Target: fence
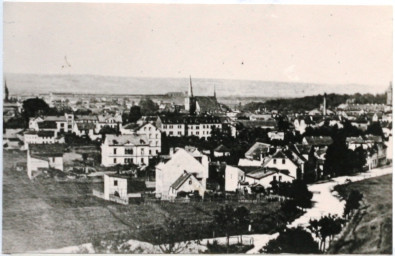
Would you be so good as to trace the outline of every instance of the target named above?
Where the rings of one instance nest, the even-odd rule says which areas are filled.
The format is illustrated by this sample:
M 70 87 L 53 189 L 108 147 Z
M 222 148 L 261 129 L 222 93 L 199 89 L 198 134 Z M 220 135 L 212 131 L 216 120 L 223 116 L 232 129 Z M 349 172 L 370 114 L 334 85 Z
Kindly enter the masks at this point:
M 92 189 L 93 196 L 94 196 L 104 199 L 104 193 L 95 189 Z
M 127 198 L 121 198 L 113 195 L 109 195 L 109 200 L 115 202 L 126 205 L 130 204 L 129 203 L 129 199 Z

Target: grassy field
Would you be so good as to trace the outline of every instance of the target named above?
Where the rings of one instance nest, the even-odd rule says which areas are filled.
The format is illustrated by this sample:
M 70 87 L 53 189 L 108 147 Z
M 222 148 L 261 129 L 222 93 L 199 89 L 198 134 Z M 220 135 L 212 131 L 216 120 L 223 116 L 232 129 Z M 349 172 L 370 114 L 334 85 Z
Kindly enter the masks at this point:
M 335 188 L 342 197 L 346 197 L 351 190 L 359 190 L 363 195 L 363 207 L 358 216 L 346 228 L 342 237 L 331 246 L 329 253 L 334 254 L 392 254 L 392 174 L 370 179 L 345 185 L 338 186 Z
M 3 253 L 12 253 L 34 251 L 42 251 L 46 249 L 58 248 L 91 242 L 96 239 L 107 239 L 119 233 L 126 234 L 132 238 L 142 240 L 147 240 L 140 235 L 142 230 L 151 228 L 163 223 L 169 218 L 183 218 L 188 223 L 210 222 L 212 218 L 211 213 L 220 207 L 221 203 L 216 202 L 181 204 L 168 203 L 158 204 L 122 205 L 102 200 L 92 196 L 92 187 L 99 184 L 65 182 L 59 183 L 53 180 L 39 181 L 30 181 L 25 172 L 14 171 L 11 167 L 15 162 L 26 161 L 26 152 L 16 152 L 4 151 L 3 182 Z M 280 206 L 278 202 L 250 204 L 237 204 L 244 205 L 254 214 L 263 213 L 274 217 Z

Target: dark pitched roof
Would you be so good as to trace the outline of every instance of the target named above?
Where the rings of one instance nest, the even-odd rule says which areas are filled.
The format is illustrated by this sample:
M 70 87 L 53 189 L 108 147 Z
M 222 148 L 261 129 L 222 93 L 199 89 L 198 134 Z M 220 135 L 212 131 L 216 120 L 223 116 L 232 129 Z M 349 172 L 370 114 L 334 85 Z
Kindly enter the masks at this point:
M 171 117 L 161 116 L 160 118 L 163 124 L 217 124 L 221 123 L 221 119 L 219 117 L 208 115 L 204 115 L 202 116 L 181 116 Z
M 39 129 L 56 129 L 57 127 L 57 125 L 55 121 L 42 121 L 44 122 L 39 122 L 38 125 Z
M 277 122 L 274 120 L 258 120 L 254 121 L 248 120 L 239 120 L 238 122 L 242 124 L 243 126 L 247 128 L 264 127 L 270 127 L 276 129 L 277 127 Z
M 91 130 L 95 129 L 95 124 L 93 123 L 77 123 L 78 130 Z
M 225 146 L 222 144 L 220 145 L 214 149 L 214 151 L 219 152 L 230 152 L 230 149 Z
M 199 105 L 201 113 L 202 112 L 215 112 L 220 111 L 222 110 L 221 105 L 214 96 L 197 96 L 193 98 L 195 99 L 195 100 Z
M 180 187 L 192 176 L 193 176 L 192 173 L 184 172 L 170 187 L 176 190 Z
M 333 139 L 329 136 L 306 136 L 305 138 L 307 142 L 309 145 L 320 146 L 328 146 L 332 144 L 333 143 Z
M 29 145 L 29 151 L 31 156 L 34 157 L 50 157 L 63 156 L 63 155 L 65 148 L 64 144 L 33 144 Z
M 269 153 L 269 152 L 271 145 L 266 143 L 256 142 L 245 154 L 246 157 L 250 157 L 249 156 L 254 157 L 258 157 L 262 154 L 260 153 L 264 154 Z
M 37 134 L 39 137 L 53 137 L 55 136 L 55 132 L 53 131 L 38 131 Z

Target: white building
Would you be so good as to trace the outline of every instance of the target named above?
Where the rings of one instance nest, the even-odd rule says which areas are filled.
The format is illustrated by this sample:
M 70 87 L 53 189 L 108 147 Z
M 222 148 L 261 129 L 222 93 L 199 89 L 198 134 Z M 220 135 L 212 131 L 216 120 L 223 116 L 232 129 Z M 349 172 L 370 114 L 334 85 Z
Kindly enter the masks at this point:
M 118 135 L 107 134 L 104 141 L 101 146 L 102 165 L 107 167 L 110 166 L 114 166 L 118 164 L 125 165 L 129 164 L 142 165 L 149 165 L 150 149 L 151 149 L 148 140 L 146 136 L 142 135 L 133 134 L 129 135 Z
M 161 132 L 156 126 L 151 123 L 144 123 L 146 124 L 138 125 L 134 124 L 130 124 L 123 126 L 120 130 L 121 134 L 136 134 L 145 135 L 148 139 L 148 140 L 150 147 L 151 152 L 150 155 L 158 155 L 161 151 Z
M 295 178 L 284 173 L 275 168 L 262 168 L 255 170 L 246 174 L 245 178 L 245 182 L 247 182 L 250 186 L 254 184 L 259 184 L 266 188 L 271 187 L 271 182 L 273 181 L 286 182 L 292 182 Z
M 234 191 L 232 192 L 236 191 L 239 187 L 240 182 L 245 180 L 245 175 L 244 171 L 236 167 L 228 165 L 226 165 L 225 172 L 225 191 L 230 191 L 228 192 Z
M 271 140 L 284 140 L 285 136 L 285 133 L 284 132 L 274 131 L 270 131 L 269 133 L 268 131 L 268 136 L 270 139 Z
M 285 173 L 290 176 L 294 178 L 303 177 L 300 175 L 304 175 L 302 173 L 298 174 L 298 165 L 288 157 L 285 153 L 280 150 L 279 150 L 274 154 L 264 163 L 263 167 L 270 168 L 274 168 L 279 170 L 280 172 Z
M 29 130 L 24 133 L 24 149 L 28 149 L 28 145 L 31 144 L 49 144 L 60 143 L 64 143 L 64 138 L 58 138 L 55 131 L 39 131 Z
M 30 179 L 35 176 L 35 172 L 39 172 L 42 169 L 47 169 L 51 168 L 63 171 L 63 162 L 64 146 L 61 144 L 30 144 L 27 153 L 27 174 Z
M 100 115 L 96 118 L 98 118 L 98 122 L 96 124 L 96 128 L 95 133 L 99 133 L 102 128 L 106 126 L 116 129 L 122 126 L 122 116 L 120 115 L 113 115 L 107 114 L 109 115 Z
M 198 158 L 199 160 L 195 158 L 184 149 L 178 149 L 175 153 L 171 155 L 171 159 L 164 163 L 164 162 L 159 163 L 156 167 L 156 193 L 158 197 L 162 197 L 164 199 L 175 196 L 174 193 L 180 191 L 179 187 L 178 187 L 182 180 L 189 181 L 187 185 L 192 185 L 198 189 L 197 190 L 203 197 L 204 191 L 206 188 L 206 181 L 208 177 L 208 172 L 209 164 L 208 157 L 204 155 Z M 194 179 L 189 176 L 187 178 L 185 177 L 190 174 L 196 178 L 196 180 L 200 182 L 201 186 L 196 187 Z M 192 178 L 191 184 L 189 182 Z M 189 190 L 184 192 L 190 192 Z M 184 178 L 181 177 L 184 175 Z

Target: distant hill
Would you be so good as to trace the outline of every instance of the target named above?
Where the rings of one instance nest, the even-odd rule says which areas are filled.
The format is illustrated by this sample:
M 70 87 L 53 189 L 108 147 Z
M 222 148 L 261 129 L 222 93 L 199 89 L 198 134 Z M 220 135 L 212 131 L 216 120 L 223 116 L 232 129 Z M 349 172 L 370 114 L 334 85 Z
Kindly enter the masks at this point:
M 58 92 L 118 94 L 164 94 L 170 92 L 187 92 L 190 78 L 147 78 L 125 77 L 98 76 L 90 75 L 46 75 L 24 74 L 5 74 L 5 78 L 11 95 L 19 94 L 32 95 L 41 93 Z M 260 97 L 298 97 L 328 93 L 352 94 L 357 92 L 362 93 L 376 93 L 374 86 L 360 85 L 353 84 L 347 85 L 332 85 L 262 81 L 233 80 L 192 78 L 194 93 L 197 95 L 212 95 L 215 85 L 218 97 L 236 96 L 245 97 L 251 96 Z
M 307 111 L 315 108 L 319 108 L 323 101 L 323 95 L 306 96 L 298 98 L 278 99 L 272 99 L 265 102 L 251 102 L 243 106 L 243 111 L 254 111 L 260 109 L 266 108 L 270 110 L 274 109 L 279 110 Z M 345 102 L 349 99 L 353 99 L 354 103 L 361 104 L 365 104 L 369 103 L 376 104 L 386 104 L 386 94 L 376 94 L 378 95 L 356 93 L 351 95 L 342 94 L 327 94 L 327 104 L 328 108 L 335 107 Z

